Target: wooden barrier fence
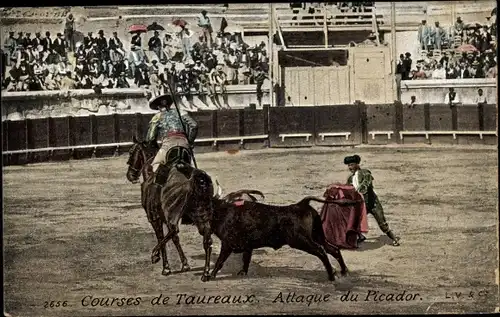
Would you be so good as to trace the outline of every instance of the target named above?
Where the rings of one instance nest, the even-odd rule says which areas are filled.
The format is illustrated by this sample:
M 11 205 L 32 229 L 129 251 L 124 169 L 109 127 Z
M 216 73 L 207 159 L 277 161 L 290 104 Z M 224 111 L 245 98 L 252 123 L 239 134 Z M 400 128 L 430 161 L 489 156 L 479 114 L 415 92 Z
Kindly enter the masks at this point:
M 366 105 L 360 101 L 352 105 L 321 106 L 311 107 L 265 107 L 261 110 L 243 109 L 212 111 L 201 111 L 191 114 L 200 126 L 195 148 L 195 152 L 217 150 L 238 149 L 253 149 L 267 147 L 334 146 L 368 144 L 407 143 L 415 142 L 461 144 L 468 143 L 497 144 L 497 116 L 496 105 L 461 105 L 454 107 L 427 104 L 410 107 L 399 103 L 380 105 Z M 147 131 L 152 114 L 138 114 L 118 114 L 102 116 L 46 118 L 2 122 L 3 136 L 3 153 L 4 165 L 9 165 L 75 158 L 98 157 L 117 155 L 126 151 L 132 144 L 133 135 L 143 139 Z

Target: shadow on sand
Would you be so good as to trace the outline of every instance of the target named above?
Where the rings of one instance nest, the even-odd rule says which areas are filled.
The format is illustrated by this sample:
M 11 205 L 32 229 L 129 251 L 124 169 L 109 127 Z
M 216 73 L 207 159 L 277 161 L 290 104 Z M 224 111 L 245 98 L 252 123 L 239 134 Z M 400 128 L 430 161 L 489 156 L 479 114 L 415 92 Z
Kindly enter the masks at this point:
M 317 261 L 321 265 L 321 269 L 310 270 L 301 268 L 297 266 L 264 266 L 252 259 L 247 276 L 237 275 L 242 266 L 241 254 L 235 254 L 233 253 L 225 263 L 223 267 L 216 277 L 216 280 L 238 280 L 251 279 L 274 278 L 297 278 L 304 281 L 325 284 L 326 288 L 332 282 L 328 280 L 328 276 L 319 259 L 311 258 L 312 261 Z M 383 288 L 392 287 L 400 287 L 400 285 L 386 281 L 389 278 L 394 276 L 389 274 L 380 275 L 365 274 L 365 271 L 352 271 L 348 264 L 349 271 L 346 276 L 341 276 L 337 268 L 335 286 L 337 290 L 353 290 L 362 286 L 379 287 Z M 332 266 L 338 267 L 336 260 L 329 256 L 329 259 Z M 263 249 L 257 249 L 253 253 L 270 253 Z M 191 258 L 195 259 L 204 259 L 204 254 L 200 254 Z M 212 254 L 214 264 L 219 254 Z M 201 276 L 202 272 L 196 272 L 194 276 Z M 213 263 L 210 270 L 213 271 Z
M 386 245 L 391 245 L 392 247 L 392 240 L 388 237 L 385 235 L 380 235 L 379 237 L 366 239 L 364 242 L 360 243 L 358 248 L 356 249 L 351 250 L 354 251 L 362 251 L 375 250 L 380 248 Z

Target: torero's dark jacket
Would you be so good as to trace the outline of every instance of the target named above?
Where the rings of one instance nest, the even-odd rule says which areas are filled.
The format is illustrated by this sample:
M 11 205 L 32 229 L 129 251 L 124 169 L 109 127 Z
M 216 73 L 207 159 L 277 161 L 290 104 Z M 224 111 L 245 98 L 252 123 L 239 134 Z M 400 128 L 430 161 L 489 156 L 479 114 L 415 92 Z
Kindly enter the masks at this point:
M 363 195 L 366 205 L 368 211 L 373 210 L 375 206 L 376 201 L 378 198 L 373 188 L 373 177 L 371 173 L 368 169 L 359 169 L 357 172 L 358 182 L 359 188 L 358 186 L 357 191 Z M 347 182 L 349 185 L 353 185 L 353 180 L 354 174 L 352 174 L 348 177 Z

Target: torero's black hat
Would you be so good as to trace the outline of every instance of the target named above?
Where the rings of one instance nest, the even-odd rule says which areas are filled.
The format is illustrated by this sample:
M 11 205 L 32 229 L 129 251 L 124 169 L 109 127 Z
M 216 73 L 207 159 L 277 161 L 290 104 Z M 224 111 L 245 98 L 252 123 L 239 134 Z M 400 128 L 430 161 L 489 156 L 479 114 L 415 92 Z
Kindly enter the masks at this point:
M 344 164 L 346 164 L 347 165 L 352 163 L 359 164 L 361 160 L 360 156 L 356 155 L 352 155 L 354 156 L 348 156 L 344 158 Z
M 163 95 L 161 95 L 155 98 L 151 101 L 150 100 L 149 107 L 153 110 L 158 110 L 160 105 L 168 108 L 171 106 L 174 101 L 171 95 L 167 94 Z

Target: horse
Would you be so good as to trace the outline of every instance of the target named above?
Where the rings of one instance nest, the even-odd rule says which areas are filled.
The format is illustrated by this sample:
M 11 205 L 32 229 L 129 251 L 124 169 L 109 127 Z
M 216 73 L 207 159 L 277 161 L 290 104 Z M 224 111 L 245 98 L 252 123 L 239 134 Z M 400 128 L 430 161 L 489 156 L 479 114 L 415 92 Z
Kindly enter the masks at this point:
M 153 183 L 154 178 L 151 163 L 159 148 L 157 142 L 140 142 L 134 137 L 132 146 L 129 151 L 128 168 L 126 176 L 131 183 L 138 183 L 141 173 L 144 179 L 141 185 L 141 203 L 154 230 L 159 243 L 165 243 L 161 249 L 161 257 L 163 261 L 162 275 L 168 276 L 172 273 L 167 257 L 166 242 L 172 239 L 181 259 L 182 267 L 180 272 L 190 271 L 190 267 L 179 240 L 179 223 L 182 218 L 197 226 L 199 234 L 203 236 L 203 245 L 205 253 L 205 265 L 201 280 L 206 283 L 210 278 L 210 259 L 212 248 L 212 230 L 210 225 L 213 213 L 212 197 L 214 193 L 212 180 L 207 173 L 190 165 L 190 161 L 180 158 L 168 167 L 163 165 L 159 168 L 168 169 L 168 176 L 164 186 L 160 188 Z M 151 259 L 153 264 L 159 262 L 160 258 L 158 247 L 152 250 Z M 167 226 L 168 233 L 164 236 L 163 223 Z

